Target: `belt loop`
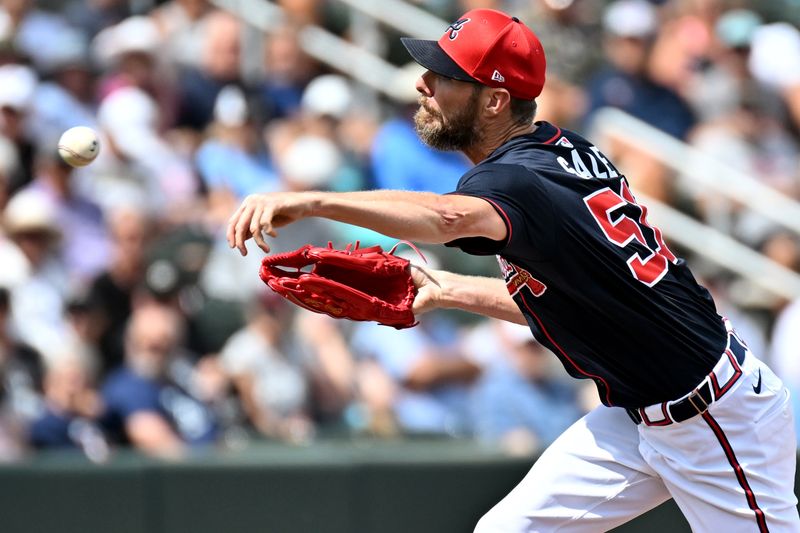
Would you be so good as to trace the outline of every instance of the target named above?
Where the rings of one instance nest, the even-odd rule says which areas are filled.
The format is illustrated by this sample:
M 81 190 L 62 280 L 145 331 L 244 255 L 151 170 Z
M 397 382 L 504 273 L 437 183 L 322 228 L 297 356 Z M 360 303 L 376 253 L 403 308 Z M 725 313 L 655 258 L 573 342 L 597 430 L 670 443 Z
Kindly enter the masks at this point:
M 745 344 L 740 340 L 736 334 L 733 331 L 729 333 L 730 339 L 730 349 L 734 356 L 737 362 L 741 366 L 744 362 L 746 356 L 747 348 Z
M 642 423 L 642 419 L 640 413 L 639 415 L 638 409 L 632 408 L 626 408 L 625 410 L 628 415 L 634 423 L 638 425 Z

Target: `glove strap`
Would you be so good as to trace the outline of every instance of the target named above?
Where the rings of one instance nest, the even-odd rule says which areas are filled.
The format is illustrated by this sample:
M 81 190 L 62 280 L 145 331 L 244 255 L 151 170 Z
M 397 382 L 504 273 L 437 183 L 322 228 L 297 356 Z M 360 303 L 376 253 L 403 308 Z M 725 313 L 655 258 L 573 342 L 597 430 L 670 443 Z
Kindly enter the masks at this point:
M 394 245 L 388 253 L 394 255 L 397 248 L 402 244 L 404 244 L 408 246 L 418 254 L 426 264 L 428 263 L 426 258 L 419 248 L 411 242 L 406 240 L 400 240 Z

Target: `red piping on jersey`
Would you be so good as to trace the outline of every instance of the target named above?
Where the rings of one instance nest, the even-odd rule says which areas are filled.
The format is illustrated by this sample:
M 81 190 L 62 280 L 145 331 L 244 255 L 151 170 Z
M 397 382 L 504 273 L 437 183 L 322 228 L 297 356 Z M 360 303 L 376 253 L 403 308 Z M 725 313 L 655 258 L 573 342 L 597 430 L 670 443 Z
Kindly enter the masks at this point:
M 661 420 L 655 421 L 650 420 L 646 413 L 646 408 L 640 408 L 638 410 L 643 422 L 648 426 L 664 426 L 669 425 L 673 423 L 671 418 L 667 410 L 667 406 L 666 402 L 662 402 L 660 406 L 661 408 L 663 418 Z
M 512 233 L 513 229 L 511 224 L 510 219 L 502 207 L 498 205 L 495 201 L 485 197 L 478 197 L 490 203 L 502 216 L 505 220 L 508 232 L 506 239 L 506 244 L 511 241 Z
M 750 509 L 754 512 L 760 533 L 768 533 L 768 530 L 764 513 L 759 507 L 756 501 L 755 496 L 745 476 L 745 474 L 735 455 L 731 445 L 720 426 L 707 410 L 701 415 L 712 430 L 717 438 L 730 464 L 734 471 L 739 484 L 745 492 L 746 499 Z
M 606 396 L 607 406 L 614 406 L 610 399 L 610 388 L 606 380 L 599 376 L 590 373 L 584 370 L 580 367 L 570 358 L 562 347 L 556 342 L 554 340 L 546 329 L 543 323 L 536 313 L 532 311 L 532 310 L 521 291 L 520 295 L 524 304 L 527 309 L 536 320 L 541 330 L 546 336 L 549 341 L 557 348 L 561 355 L 569 361 L 575 369 L 585 376 L 594 379 L 600 380 L 606 388 Z
M 718 399 L 728 391 L 743 373 L 735 357 L 729 348 L 724 351 L 734 369 L 734 374 L 722 388 L 720 388 L 717 377 L 713 371 L 711 374 L 715 396 Z
M 562 132 L 558 126 L 553 126 L 556 128 L 557 132 L 555 135 L 543 143 L 544 144 L 549 144 L 555 140 L 559 137 L 560 137 Z

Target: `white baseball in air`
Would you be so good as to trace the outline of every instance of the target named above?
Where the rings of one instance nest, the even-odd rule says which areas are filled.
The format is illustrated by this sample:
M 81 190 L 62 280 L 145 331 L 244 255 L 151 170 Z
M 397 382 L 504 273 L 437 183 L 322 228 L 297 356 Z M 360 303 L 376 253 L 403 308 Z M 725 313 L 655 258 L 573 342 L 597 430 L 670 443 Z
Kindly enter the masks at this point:
M 91 128 L 83 126 L 78 126 L 69 129 L 64 132 L 58 142 L 58 152 L 61 158 L 68 164 L 73 167 L 82 167 L 91 163 L 98 155 L 100 148 L 99 140 L 96 132 Z

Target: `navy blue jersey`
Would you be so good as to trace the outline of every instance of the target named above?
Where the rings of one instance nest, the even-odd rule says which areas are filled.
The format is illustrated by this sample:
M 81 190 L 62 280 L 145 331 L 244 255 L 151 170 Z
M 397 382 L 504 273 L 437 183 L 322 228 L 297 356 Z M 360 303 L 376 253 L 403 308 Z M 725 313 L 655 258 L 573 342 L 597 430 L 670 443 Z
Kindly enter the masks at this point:
M 648 223 L 646 208 L 637 203 L 625 179 L 608 159 L 584 138 L 545 122 L 538 122 L 536 132 L 511 139 L 461 178 L 455 193 L 483 198 L 491 203 L 506 223 L 508 236 L 502 242 L 479 237 L 459 239 L 447 244 L 477 255 L 497 254 L 508 289 L 526 318 L 536 339 L 555 353 L 573 377 L 593 379 L 605 405 L 640 407 L 680 397 L 693 389 L 712 369 L 726 347 L 726 329 L 707 290 L 698 284 L 683 260 L 675 257 L 663 241 L 660 231 Z

